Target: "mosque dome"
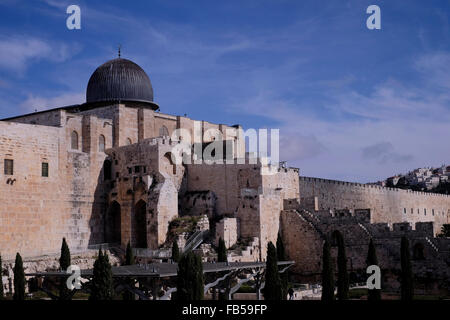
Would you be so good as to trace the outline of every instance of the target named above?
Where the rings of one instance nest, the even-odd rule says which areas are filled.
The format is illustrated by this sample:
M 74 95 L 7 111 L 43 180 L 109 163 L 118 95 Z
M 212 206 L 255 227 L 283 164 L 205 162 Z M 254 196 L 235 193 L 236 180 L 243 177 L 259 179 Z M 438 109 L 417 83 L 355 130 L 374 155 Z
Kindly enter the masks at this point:
M 137 103 L 141 105 L 146 105 L 153 109 L 158 109 L 158 105 L 153 102 L 153 90 L 151 82 L 148 76 L 140 66 L 133 62 L 119 57 L 115 59 L 108 61 L 97 68 L 91 76 L 88 83 L 86 94 L 86 102 L 89 104 L 101 104 L 119 102 Z

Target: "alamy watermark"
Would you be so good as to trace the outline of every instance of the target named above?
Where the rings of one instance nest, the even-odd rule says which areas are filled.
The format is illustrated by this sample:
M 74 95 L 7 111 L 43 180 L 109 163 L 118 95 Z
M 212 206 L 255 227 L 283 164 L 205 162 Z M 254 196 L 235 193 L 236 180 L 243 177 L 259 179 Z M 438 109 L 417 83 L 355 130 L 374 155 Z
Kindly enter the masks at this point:
M 66 21 L 66 25 L 69 30 L 72 30 L 77 29 L 77 30 L 81 29 L 81 10 L 79 6 L 77 5 L 71 5 L 67 7 L 66 12 L 66 13 L 70 15 L 67 19 Z
M 366 25 L 369 30 L 377 29 L 377 30 L 381 29 L 381 10 L 379 6 L 375 5 L 371 5 L 367 8 L 366 13 L 368 14 L 372 14 L 367 18 L 366 23 Z
M 279 129 L 248 129 L 244 131 L 242 128 L 227 128 L 222 131 L 216 128 L 211 128 L 203 130 L 201 121 L 193 121 L 193 131 L 183 128 L 175 129 L 170 136 L 172 146 L 170 154 L 172 162 L 177 165 L 188 164 L 256 164 L 260 163 L 262 166 L 262 174 L 269 175 L 277 173 L 280 164 L 279 157 L 280 146 Z
M 366 281 L 367 287 L 370 290 L 376 289 L 380 290 L 381 288 L 381 271 L 379 266 L 375 265 L 371 265 L 367 267 L 366 273 L 370 275 Z
M 76 265 L 71 265 L 67 268 L 66 273 L 71 274 L 66 281 L 66 285 L 69 290 L 77 289 L 81 289 L 81 274 L 80 267 Z

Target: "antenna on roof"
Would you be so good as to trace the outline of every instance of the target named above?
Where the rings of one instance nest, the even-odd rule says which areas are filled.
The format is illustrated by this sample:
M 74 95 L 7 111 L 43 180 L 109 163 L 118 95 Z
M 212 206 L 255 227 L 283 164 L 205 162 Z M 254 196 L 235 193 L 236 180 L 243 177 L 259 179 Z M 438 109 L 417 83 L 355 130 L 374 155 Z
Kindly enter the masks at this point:
M 121 46 L 119 43 L 118 50 L 118 56 L 120 59 L 121 55 Z

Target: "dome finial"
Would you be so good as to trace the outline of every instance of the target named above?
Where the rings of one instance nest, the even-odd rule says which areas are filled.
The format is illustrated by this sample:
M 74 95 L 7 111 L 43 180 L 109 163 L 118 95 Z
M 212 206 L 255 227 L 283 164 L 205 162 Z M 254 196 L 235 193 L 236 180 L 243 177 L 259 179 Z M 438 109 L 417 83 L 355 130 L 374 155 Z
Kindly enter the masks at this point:
M 119 44 L 118 49 L 118 56 L 120 59 L 121 55 L 121 44 Z

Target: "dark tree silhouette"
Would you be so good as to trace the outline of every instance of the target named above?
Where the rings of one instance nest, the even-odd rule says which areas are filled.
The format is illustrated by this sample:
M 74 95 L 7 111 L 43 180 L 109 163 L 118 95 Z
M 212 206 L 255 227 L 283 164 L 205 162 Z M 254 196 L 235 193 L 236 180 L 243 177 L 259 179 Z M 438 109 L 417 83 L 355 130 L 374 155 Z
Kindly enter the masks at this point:
M 450 224 L 443 224 L 443 226 L 441 228 L 441 233 L 437 235 L 439 236 L 437 237 L 450 237 Z
M 92 300 L 111 300 L 113 295 L 113 281 L 112 277 L 111 266 L 109 262 L 109 258 L 106 252 L 104 254 L 100 248 L 99 252 L 98 257 L 94 264 L 93 277 L 91 281 L 91 293 L 89 299 Z
M 204 296 L 204 285 L 203 268 L 201 258 L 197 255 L 190 251 L 181 256 L 178 263 L 177 282 L 177 291 L 174 297 L 178 300 L 183 301 L 202 300 Z
M 227 252 L 225 243 L 223 239 L 221 238 L 219 238 L 218 249 L 218 262 L 227 262 Z
M 3 300 L 4 298 L 4 293 L 2 279 L 3 272 L 2 263 L 2 259 L 0 254 L 0 300 Z
M 13 271 L 14 275 L 14 292 L 13 299 L 16 300 L 24 300 L 25 298 L 25 276 L 23 266 L 23 262 L 21 257 L 19 253 L 17 253 L 16 256 L 15 263 Z
M 337 294 L 338 300 L 344 300 L 348 299 L 349 285 L 349 278 L 347 268 L 347 260 L 344 240 L 342 235 L 339 231 L 335 231 L 334 236 L 336 240 L 338 248 L 338 258 L 337 256 L 338 264 Z
M 413 283 L 413 277 L 411 261 L 410 255 L 409 242 L 407 238 L 403 236 L 401 240 L 401 299 L 404 300 L 409 301 L 413 299 L 414 292 Z
M 279 261 L 287 261 L 284 245 L 282 240 L 281 233 L 278 233 L 277 241 L 276 245 L 278 262 Z M 289 277 L 288 270 L 286 270 L 286 271 L 280 274 L 280 277 L 282 289 L 282 299 L 285 300 L 287 299 L 288 290 L 289 282 Z
M 176 240 L 173 241 L 172 250 L 172 260 L 177 263 L 180 257 L 180 252 L 178 244 Z
M 276 243 L 277 255 L 278 261 L 286 261 L 286 255 L 284 245 L 282 240 L 281 233 L 278 233 L 277 241 Z
M 128 242 L 126 250 L 125 260 L 124 265 L 130 265 L 134 264 L 134 257 L 130 242 Z M 135 300 L 135 294 L 127 290 L 123 293 L 123 300 Z M 134 287 L 134 279 L 130 278 L 126 279 L 126 283 L 131 287 Z
M 331 257 L 330 250 L 330 244 L 326 240 L 323 246 L 322 269 L 322 292 L 321 301 L 330 301 L 334 300 L 334 291 L 335 287 L 334 280 L 334 274 Z
M 277 257 L 277 252 L 275 247 L 272 242 L 269 242 L 267 250 L 266 269 L 265 282 L 265 286 L 263 290 L 264 298 L 266 300 L 282 300 L 282 296 L 283 292 L 282 291 L 281 282 L 278 270 Z
M 66 271 L 71 264 L 71 258 L 70 251 L 65 238 L 63 238 L 61 249 L 61 253 L 59 261 L 61 271 Z M 66 278 L 62 278 L 59 285 L 59 299 L 62 300 L 70 300 L 71 298 L 71 292 L 68 288 L 66 282 Z

